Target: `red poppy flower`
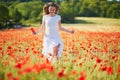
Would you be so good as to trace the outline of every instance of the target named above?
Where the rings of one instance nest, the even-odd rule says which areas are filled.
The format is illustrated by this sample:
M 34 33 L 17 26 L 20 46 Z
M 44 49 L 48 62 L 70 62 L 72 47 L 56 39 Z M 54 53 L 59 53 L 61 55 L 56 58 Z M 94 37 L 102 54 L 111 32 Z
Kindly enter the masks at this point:
M 32 71 L 32 67 L 28 67 L 23 70 L 27 73 L 33 72 Z
M 12 77 L 13 74 L 10 72 L 8 74 L 7 72 L 7 77 Z
M 74 70 L 72 70 L 71 73 L 71 75 L 75 75 L 77 72 Z
M 31 30 L 34 34 L 35 32 L 34 28 L 31 28 Z
M 103 59 L 97 58 L 96 61 L 98 63 L 100 63 L 102 60 Z
M 108 67 L 107 68 L 107 73 L 109 74 L 113 74 L 113 68 L 114 67 L 110 66 Z
M 85 80 L 85 76 L 83 75 L 81 76 L 80 76 L 78 80 Z
M 22 66 L 22 64 L 18 63 L 15 65 L 15 69 L 16 68 L 20 69 Z
M 0 49 L 1 50 L 2 50 L 1 46 Z
M 53 72 L 54 71 L 54 67 L 52 66 L 48 66 L 47 68 L 47 72 Z
M 64 77 L 65 76 L 64 71 L 65 70 L 62 70 L 58 72 L 57 76 L 60 77 Z
M 85 72 L 81 72 L 80 75 L 81 76 L 77 79 L 80 80 L 85 80 L 86 76 L 85 77 Z
M 118 73 L 120 76 L 120 65 L 118 68 Z
M 19 80 L 19 78 L 17 77 L 15 77 L 11 80 Z
M 10 46 L 8 46 L 7 49 L 12 49 L 12 47 Z

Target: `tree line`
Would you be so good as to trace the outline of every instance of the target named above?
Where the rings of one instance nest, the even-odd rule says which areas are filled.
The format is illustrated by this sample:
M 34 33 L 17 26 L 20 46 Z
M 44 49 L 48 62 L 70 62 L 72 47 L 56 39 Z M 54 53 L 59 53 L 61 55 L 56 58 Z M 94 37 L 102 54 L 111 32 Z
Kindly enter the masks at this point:
M 7 24 L 10 24 L 11 22 L 11 26 L 12 28 L 12 24 L 23 24 L 35 22 L 41 22 L 43 13 L 43 5 L 48 2 L 53 2 L 57 3 L 60 7 L 60 14 L 62 18 L 62 22 L 67 23 L 75 23 L 75 18 L 76 16 L 89 17 L 98 17 L 115 18 L 120 18 L 120 1 L 114 0 L 1 0 L 0 3 L 0 28 L 5 27 L 7 27 Z M 10 25 L 8 26 L 9 28 L 10 26 Z

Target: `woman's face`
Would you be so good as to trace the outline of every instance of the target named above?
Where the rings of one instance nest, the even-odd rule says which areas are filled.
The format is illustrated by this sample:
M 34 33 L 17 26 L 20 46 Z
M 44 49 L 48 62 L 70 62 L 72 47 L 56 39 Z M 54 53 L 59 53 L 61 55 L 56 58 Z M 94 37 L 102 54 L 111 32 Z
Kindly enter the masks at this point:
M 49 13 L 51 14 L 55 14 L 56 10 L 57 9 L 53 6 L 50 6 L 48 9 Z

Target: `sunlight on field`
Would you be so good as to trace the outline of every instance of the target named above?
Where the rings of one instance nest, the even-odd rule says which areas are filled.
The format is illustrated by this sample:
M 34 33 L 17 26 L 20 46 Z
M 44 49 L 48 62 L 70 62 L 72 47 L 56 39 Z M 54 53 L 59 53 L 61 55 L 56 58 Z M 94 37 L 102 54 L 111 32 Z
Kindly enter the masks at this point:
M 75 28 L 81 31 L 85 31 L 96 32 L 120 32 L 120 26 L 112 26 L 98 25 L 92 25 L 86 24 L 88 25 L 75 24 L 63 24 L 62 26 L 71 28 Z
M 79 21 L 80 23 L 81 20 L 86 22 L 83 22 L 87 24 L 91 23 L 92 24 L 104 25 L 108 26 L 106 25 L 111 26 L 120 26 L 120 19 L 107 18 L 103 18 L 93 17 L 76 17 L 75 19 Z
M 62 26 L 69 27 L 74 27 L 80 30 L 81 31 L 85 31 L 100 32 L 120 32 L 120 19 L 116 19 L 104 18 L 90 17 L 76 17 L 77 23 L 73 24 L 62 24 Z

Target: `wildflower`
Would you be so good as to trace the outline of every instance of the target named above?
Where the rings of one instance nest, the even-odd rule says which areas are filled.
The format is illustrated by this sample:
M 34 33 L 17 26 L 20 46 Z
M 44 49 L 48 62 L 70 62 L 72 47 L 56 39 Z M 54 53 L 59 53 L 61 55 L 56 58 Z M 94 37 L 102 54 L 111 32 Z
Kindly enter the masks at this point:
M 107 66 L 103 66 L 101 67 L 100 68 L 101 71 L 106 71 L 107 70 Z
M 98 63 L 100 63 L 102 60 L 103 59 L 97 58 L 96 61 Z
M 120 65 L 118 68 L 118 73 L 120 76 Z
M 110 66 L 108 67 L 107 68 L 107 73 L 109 74 L 113 74 L 113 68 L 114 67 Z
M 16 68 L 20 69 L 22 66 L 22 64 L 18 63 L 15 65 L 15 69 Z
M 78 80 L 85 80 L 85 76 L 83 75 L 81 76 L 80 76 Z
M 1 46 L 0 49 L 1 50 L 2 50 Z
M 74 71 L 73 69 L 71 72 L 71 75 L 75 75 L 76 73 L 75 69 Z
M 11 80 L 19 80 L 19 78 L 17 77 L 13 77 L 13 79 Z
M 96 64 L 92 67 L 96 68 L 97 66 L 97 64 Z
M 19 70 L 18 73 L 19 75 L 23 75 L 24 73 L 24 71 L 23 70 Z
M 8 46 L 7 49 L 12 49 L 12 47 L 10 46 Z
M 35 32 L 34 28 L 31 28 L 31 30 L 34 34 Z
M 85 72 L 81 72 L 80 75 L 81 76 L 77 79 L 80 80 L 85 80 L 86 76 L 85 77 Z
M 32 68 L 30 67 L 28 67 L 23 70 L 27 73 L 28 73 L 32 72 Z
M 47 72 L 53 72 L 54 71 L 54 67 L 52 66 L 48 66 L 47 68 Z
M 8 74 L 7 72 L 7 77 L 12 77 L 13 75 L 10 71 Z
M 39 58 L 43 58 L 44 56 L 45 55 L 41 54 L 40 53 Z
M 78 61 L 76 59 L 72 62 L 76 63 Z
M 64 77 L 65 76 L 64 71 L 65 70 L 62 70 L 58 72 L 57 76 L 60 77 Z

